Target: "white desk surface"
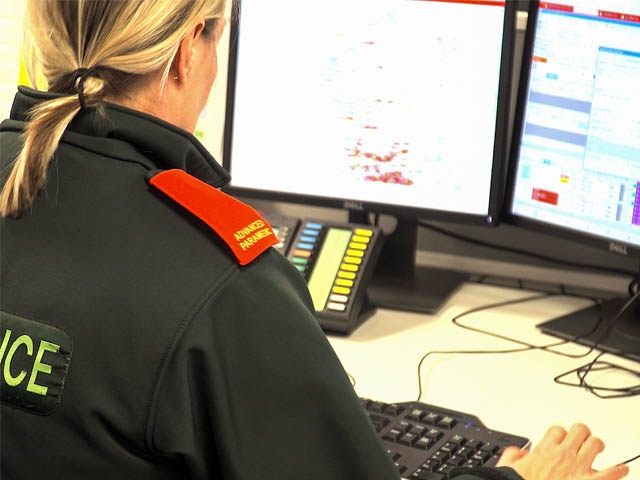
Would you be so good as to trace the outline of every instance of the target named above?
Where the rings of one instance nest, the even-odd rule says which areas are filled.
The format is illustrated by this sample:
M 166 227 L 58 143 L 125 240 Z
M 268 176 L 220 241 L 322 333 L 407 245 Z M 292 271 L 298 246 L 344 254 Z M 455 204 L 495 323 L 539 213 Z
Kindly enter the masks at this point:
M 430 355 L 423 363 L 420 374 L 423 389 L 422 402 L 476 414 L 488 428 L 529 437 L 534 445 L 553 423 L 569 427 L 573 422 L 584 421 L 605 442 L 606 448 L 596 461 L 595 467 L 600 468 L 623 461 L 640 454 L 640 397 L 601 399 L 583 389 L 555 384 L 554 378 L 558 375 L 586 364 L 597 355 L 593 352 L 585 358 L 566 358 L 543 351 L 537 350 L 507 354 L 448 354 Z M 418 395 L 418 364 L 425 354 L 432 351 L 512 349 L 518 345 L 458 327 L 451 322 L 452 318 L 473 308 L 506 300 L 534 296 L 535 292 L 478 284 L 468 283 L 455 293 L 437 314 L 430 315 L 379 309 L 375 314 L 348 336 L 329 335 L 329 339 L 348 373 L 353 379 L 357 393 L 362 397 L 391 402 L 416 400 Z M 478 312 L 460 319 L 463 323 L 538 345 L 557 343 L 558 339 L 541 333 L 534 327 L 538 323 L 589 305 L 588 301 L 574 298 L 554 297 Z M 602 371 L 589 377 L 590 382 L 618 387 L 639 384 L 639 377 Z M 607 354 L 603 359 L 640 371 L 640 364 Z M 629 480 L 640 480 L 640 459 L 630 464 Z M 587 352 L 587 348 L 576 344 L 561 346 L 562 351 L 575 354 Z

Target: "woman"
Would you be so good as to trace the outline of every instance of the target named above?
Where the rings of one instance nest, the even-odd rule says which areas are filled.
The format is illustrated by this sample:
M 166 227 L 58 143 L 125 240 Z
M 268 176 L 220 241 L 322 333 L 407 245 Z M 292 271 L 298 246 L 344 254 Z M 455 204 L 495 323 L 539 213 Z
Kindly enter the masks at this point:
M 272 248 L 274 234 L 256 212 L 216 190 L 229 180 L 227 174 L 191 134 L 217 74 L 216 46 L 224 27 L 225 0 L 27 0 L 27 26 L 34 65 L 38 65 L 48 84 L 48 93 L 20 87 L 9 119 L 0 125 L 1 319 L 0 361 L 3 367 L 1 436 L 2 478 L 19 479 L 48 475 L 68 479 L 256 479 L 389 479 L 397 477 L 337 359 L 317 323 L 307 289 L 299 274 Z M 552 476 L 535 470 L 546 457 L 535 449 L 530 455 L 510 450 L 503 460 L 531 480 L 586 478 L 618 479 L 623 472 L 602 476 Z M 261 241 L 248 249 L 234 241 L 234 233 L 249 227 L 259 230 Z M 511 467 L 491 471 L 500 478 L 520 478 Z M 590 471 L 591 455 L 578 463 Z M 551 459 L 568 463 L 554 452 Z

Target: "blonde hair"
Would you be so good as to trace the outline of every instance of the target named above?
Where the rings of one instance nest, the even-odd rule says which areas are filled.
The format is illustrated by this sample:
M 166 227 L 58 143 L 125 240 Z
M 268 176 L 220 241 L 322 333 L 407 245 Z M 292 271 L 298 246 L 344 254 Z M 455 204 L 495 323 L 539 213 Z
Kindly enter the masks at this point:
M 48 168 L 64 132 L 75 115 L 85 106 L 101 109 L 104 96 L 126 96 L 145 76 L 161 73 L 165 83 L 181 40 L 197 22 L 206 20 L 205 35 L 215 35 L 217 23 L 224 18 L 227 0 L 27 0 L 25 21 L 27 66 L 32 84 L 41 76 L 47 81 L 49 91 L 66 94 L 40 103 L 29 112 L 29 120 L 23 134 L 23 146 L 0 194 L 0 215 L 18 217 L 33 201 L 46 182 Z

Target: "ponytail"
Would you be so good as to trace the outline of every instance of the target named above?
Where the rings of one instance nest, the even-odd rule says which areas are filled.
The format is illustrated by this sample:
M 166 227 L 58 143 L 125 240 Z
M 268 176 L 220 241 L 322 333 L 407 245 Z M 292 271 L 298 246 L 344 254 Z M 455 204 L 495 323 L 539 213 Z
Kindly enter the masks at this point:
M 18 218 L 26 209 L 30 207 L 39 191 L 45 186 L 48 168 L 54 156 L 61 138 L 69 124 L 78 112 L 89 105 L 100 104 L 104 83 L 96 74 L 95 70 L 81 69 L 72 75 L 78 90 L 78 95 L 62 97 L 40 103 L 29 112 L 29 120 L 22 135 L 23 146 L 17 158 L 0 194 L 0 216 Z

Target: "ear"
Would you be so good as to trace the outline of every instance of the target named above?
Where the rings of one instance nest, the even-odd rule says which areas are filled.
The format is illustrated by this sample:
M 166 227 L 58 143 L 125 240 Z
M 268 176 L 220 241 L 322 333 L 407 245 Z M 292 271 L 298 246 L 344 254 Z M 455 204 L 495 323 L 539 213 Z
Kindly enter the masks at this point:
M 195 25 L 191 31 L 184 36 L 180 43 L 172 64 L 172 74 L 175 80 L 184 83 L 187 79 L 197 59 L 197 53 L 196 44 L 205 26 L 204 20 Z

